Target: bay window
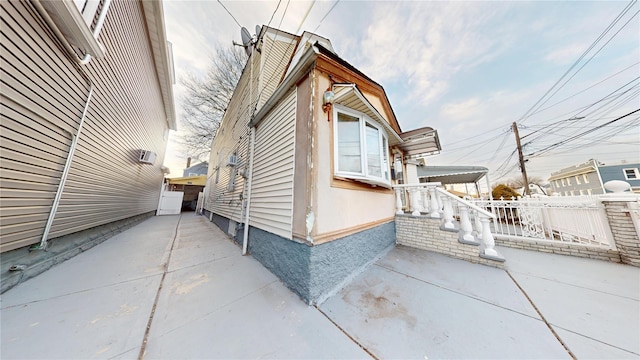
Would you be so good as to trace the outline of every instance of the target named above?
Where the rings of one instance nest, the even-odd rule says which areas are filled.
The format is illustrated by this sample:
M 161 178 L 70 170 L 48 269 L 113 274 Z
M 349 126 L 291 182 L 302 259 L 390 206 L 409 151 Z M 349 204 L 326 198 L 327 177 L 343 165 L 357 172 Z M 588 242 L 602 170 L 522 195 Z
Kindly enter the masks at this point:
M 357 180 L 374 185 L 390 186 L 389 174 L 388 143 L 387 136 L 382 127 L 375 122 L 366 115 L 340 106 L 335 106 L 334 120 L 334 169 L 336 176 Z

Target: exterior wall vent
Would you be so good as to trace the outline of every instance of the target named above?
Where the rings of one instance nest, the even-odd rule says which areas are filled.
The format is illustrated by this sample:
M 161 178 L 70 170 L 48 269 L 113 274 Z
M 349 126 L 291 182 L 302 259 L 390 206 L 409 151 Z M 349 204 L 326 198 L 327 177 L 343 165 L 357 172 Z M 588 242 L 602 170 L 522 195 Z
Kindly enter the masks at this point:
M 154 164 L 156 157 L 156 153 L 146 150 L 140 150 L 139 162 L 149 164 Z
M 238 158 L 236 154 L 235 153 L 228 156 L 226 164 L 228 166 L 237 166 L 238 164 Z

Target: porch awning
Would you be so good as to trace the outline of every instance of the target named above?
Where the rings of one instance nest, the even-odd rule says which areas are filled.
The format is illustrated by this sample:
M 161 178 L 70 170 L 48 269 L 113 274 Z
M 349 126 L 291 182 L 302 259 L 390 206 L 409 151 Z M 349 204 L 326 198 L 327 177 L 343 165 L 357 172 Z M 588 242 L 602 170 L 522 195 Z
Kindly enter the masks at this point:
M 412 131 L 404 132 L 400 135 L 404 142 L 399 146 L 404 152 L 406 157 L 417 158 L 438 154 L 440 152 L 441 148 L 437 131 L 430 127 L 424 127 Z
M 170 185 L 191 185 L 204 186 L 206 185 L 206 181 L 207 175 L 197 175 L 199 176 L 194 176 L 174 178 L 168 178 L 168 181 Z
M 418 177 L 421 181 L 428 182 L 440 182 L 443 184 L 455 184 L 476 183 L 488 173 L 488 168 L 477 166 L 417 166 L 417 173 Z

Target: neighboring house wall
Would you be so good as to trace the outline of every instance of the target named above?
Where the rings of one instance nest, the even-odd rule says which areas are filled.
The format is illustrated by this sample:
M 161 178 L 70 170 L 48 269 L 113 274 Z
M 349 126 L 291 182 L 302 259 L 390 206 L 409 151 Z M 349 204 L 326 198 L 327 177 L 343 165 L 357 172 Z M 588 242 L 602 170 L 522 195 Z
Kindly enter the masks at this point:
M 152 46 L 149 33 L 153 31 L 146 22 L 142 2 L 113 0 L 98 40 L 107 48 L 104 59 L 94 59 L 87 65 L 76 65 L 68 56 L 29 2 L 2 1 L 2 83 L 0 91 L 2 106 L 2 126 L 0 186 L 2 190 L 1 252 L 40 242 L 72 140 L 70 133 L 76 134 L 90 87 L 79 68 L 83 67 L 94 86 L 94 91 L 60 204 L 48 238 L 54 238 L 156 210 L 163 174 L 161 170 L 170 125 L 167 120 L 174 115 L 166 113 L 167 106 L 157 71 L 158 60 L 153 57 L 157 47 Z M 139 149 L 151 150 L 158 155 L 153 165 L 138 163 Z
M 209 166 L 207 162 L 201 162 L 201 163 L 191 166 L 183 170 L 183 177 L 195 176 L 202 175 L 206 175 L 208 170 L 208 166 Z
M 640 163 L 631 163 L 627 164 L 609 165 L 598 166 L 603 183 L 614 180 L 624 181 L 630 184 L 633 191 L 636 192 L 640 192 Z
M 603 194 L 604 192 L 601 180 L 597 170 L 597 162 L 594 160 L 564 169 L 553 173 L 549 180 L 554 195 L 567 196 L 594 195 Z

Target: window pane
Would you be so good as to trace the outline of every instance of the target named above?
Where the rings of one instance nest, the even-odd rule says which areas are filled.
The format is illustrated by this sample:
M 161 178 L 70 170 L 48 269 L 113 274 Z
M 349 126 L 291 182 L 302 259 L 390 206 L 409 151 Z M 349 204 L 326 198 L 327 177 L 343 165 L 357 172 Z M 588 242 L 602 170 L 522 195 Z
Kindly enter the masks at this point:
M 365 140 L 367 155 L 367 171 L 369 176 L 382 177 L 381 164 L 381 148 L 379 140 L 379 130 L 371 125 L 367 124 L 365 130 L 366 128 L 366 142 Z
M 360 135 L 360 127 L 358 118 L 339 113 L 338 114 L 338 170 L 347 172 L 362 173 Z
M 388 152 L 388 148 L 387 141 L 385 137 L 383 137 L 382 140 L 383 163 L 382 165 L 383 167 L 382 172 L 383 170 L 385 180 L 389 180 L 389 167 Z

